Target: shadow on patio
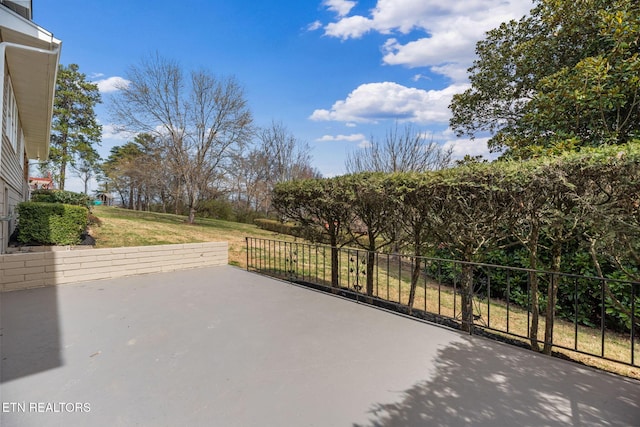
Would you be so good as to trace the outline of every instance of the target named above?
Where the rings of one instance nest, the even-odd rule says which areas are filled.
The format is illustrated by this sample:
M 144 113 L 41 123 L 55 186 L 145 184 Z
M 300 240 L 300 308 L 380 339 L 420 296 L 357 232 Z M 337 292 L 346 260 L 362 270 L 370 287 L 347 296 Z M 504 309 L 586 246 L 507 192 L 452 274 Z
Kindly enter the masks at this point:
M 9 381 L 59 367 L 64 363 L 61 352 L 57 290 L 55 286 L 44 288 L 2 293 L 0 295 L 0 340 L 1 354 L 0 384 Z
M 398 403 L 376 403 L 370 411 L 370 423 L 353 425 L 379 427 L 431 425 L 436 426 L 480 426 L 515 425 L 528 426 L 637 425 L 640 421 L 640 394 L 638 382 L 632 380 L 626 381 L 619 377 L 602 373 L 570 363 L 535 355 L 528 352 L 506 348 L 504 344 L 474 338 L 452 343 L 439 351 L 435 363 L 435 372 L 429 380 L 420 382 L 402 393 Z M 616 391 L 608 394 L 602 390 Z

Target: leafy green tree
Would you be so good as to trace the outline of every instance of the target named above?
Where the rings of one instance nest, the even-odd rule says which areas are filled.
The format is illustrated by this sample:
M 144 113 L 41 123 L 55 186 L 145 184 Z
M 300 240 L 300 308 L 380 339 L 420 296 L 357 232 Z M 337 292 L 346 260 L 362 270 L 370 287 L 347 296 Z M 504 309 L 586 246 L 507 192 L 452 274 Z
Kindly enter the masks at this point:
M 112 148 L 109 156 L 102 166 L 105 178 L 109 182 L 110 187 L 118 191 L 124 204 L 130 209 L 148 209 L 152 201 L 160 199 L 164 208 L 166 201 L 166 195 L 172 182 L 167 176 L 158 142 L 151 134 L 138 134 L 134 139 L 121 146 L 117 146 Z
M 589 253 L 597 276 L 604 279 L 608 277 L 639 282 L 640 275 L 640 140 L 625 145 L 600 149 L 583 150 L 577 155 L 565 156 L 564 167 L 572 184 L 580 189 L 580 203 L 586 207 L 586 213 L 582 219 L 580 229 L 583 242 Z M 612 282 L 603 279 L 602 284 L 606 297 L 605 303 L 607 316 L 614 318 L 630 329 L 640 324 L 640 297 L 636 291 L 636 302 L 631 299 L 631 285 Z M 636 325 L 630 324 L 634 316 L 636 320 Z M 636 312 L 632 316 L 632 310 L 635 305 Z
M 509 228 L 510 237 L 519 243 L 528 252 L 528 268 L 535 270 L 539 268 L 541 239 L 542 229 L 548 216 L 547 203 L 552 185 L 555 181 L 555 177 L 543 172 L 535 162 L 521 162 L 511 178 L 502 183 L 501 187 L 505 189 L 513 212 L 509 222 L 505 226 Z M 529 336 L 532 349 L 540 351 L 538 335 L 540 312 L 539 277 L 535 272 L 529 271 L 528 278 L 530 293 L 530 301 L 531 321 L 529 329 Z M 497 166 L 501 162 L 496 162 Z
M 393 211 L 395 212 L 394 221 L 400 229 L 400 233 L 395 233 L 396 238 L 401 236 L 413 251 L 414 258 L 409 299 L 408 304 L 410 312 L 414 304 L 418 282 L 421 276 L 422 262 L 421 257 L 427 255 L 427 250 L 435 247 L 435 239 L 431 225 L 431 217 L 430 203 L 433 187 L 430 183 L 435 174 L 425 173 L 399 173 L 389 175 L 384 181 L 386 192 L 390 195 L 389 202 L 394 204 Z
M 347 233 L 355 244 L 367 252 L 366 261 L 366 292 L 369 297 L 373 296 L 374 286 L 374 273 L 376 253 L 394 242 L 395 208 L 391 194 L 386 191 L 388 187 L 384 185 L 384 174 L 380 173 L 363 172 L 358 174 L 341 176 L 336 178 L 340 184 L 338 190 L 344 194 L 351 195 L 349 205 L 355 217 L 353 221 L 345 223 Z
M 353 201 L 353 194 L 345 191 L 345 186 L 340 183 L 340 177 L 324 179 L 305 179 L 280 183 L 276 185 L 273 191 L 273 206 L 283 217 L 295 221 L 311 236 L 318 233 L 329 241 L 331 248 L 331 276 L 332 286 L 337 288 L 339 284 L 339 247 L 349 242 L 345 237 L 345 228 L 355 220 L 351 205 Z
M 472 136 L 487 132 L 493 134 L 488 144 L 493 150 L 509 149 L 513 155 L 525 157 L 573 149 L 579 146 L 625 143 L 640 133 L 640 58 L 638 54 L 640 31 L 640 6 L 633 0 L 584 0 L 573 2 L 562 0 L 537 0 L 537 4 L 528 17 L 506 23 L 488 33 L 486 39 L 477 43 L 478 58 L 469 70 L 471 87 L 462 94 L 455 95 L 450 106 L 453 114 L 450 124 L 458 134 Z
M 462 317 L 462 330 L 469 332 L 473 330 L 473 279 L 474 267 L 472 263 L 480 261 L 485 252 L 500 245 L 501 241 L 508 235 L 505 224 L 512 220 L 511 209 L 511 200 L 506 190 L 500 185 L 513 170 L 508 168 L 498 167 L 490 163 L 485 164 L 480 163 L 443 170 L 436 172 L 433 179 L 428 182 L 430 197 L 429 203 L 424 206 L 428 211 L 431 232 L 437 243 L 445 248 L 455 259 L 465 262 L 460 265 Z
M 59 189 L 64 190 L 68 166 L 75 166 L 79 160 L 84 165 L 79 168 L 94 167 L 96 158 L 95 146 L 101 142 L 102 126 L 98 123 L 94 109 L 97 104 L 101 102 L 101 98 L 97 85 L 86 80 L 86 76 L 79 71 L 79 65 L 71 64 L 67 67 L 61 64 L 58 70 L 52 122 L 50 153 L 48 161 L 44 168 L 51 170 L 57 178 Z
M 128 208 L 133 209 L 133 194 L 135 187 L 135 177 L 131 176 L 136 172 L 136 167 L 135 163 L 137 158 L 142 155 L 140 148 L 133 142 L 128 142 L 121 146 L 116 146 L 111 149 L 109 156 L 102 165 L 102 169 L 106 180 L 111 188 L 118 192 L 122 201 Z
M 567 252 L 570 243 L 576 239 L 576 231 L 586 212 L 586 205 L 580 202 L 582 188 L 574 186 L 570 181 L 562 160 L 554 159 L 555 160 L 543 165 L 540 171 L 547 179 L 542 190 L 547 194 L 547 199 L 543 209 L 543 223 L 541 229 L 541 236 L 550 242 L 548 250 L 550 260 L 549 271 L 562 273 L 562 261 Z M 545 323 L 545 341 L 543 351 L 546 355 L 551 353 L 553 338 L 557 299 L 560 282 L 560 276 L 552 275 L 547 285 Z

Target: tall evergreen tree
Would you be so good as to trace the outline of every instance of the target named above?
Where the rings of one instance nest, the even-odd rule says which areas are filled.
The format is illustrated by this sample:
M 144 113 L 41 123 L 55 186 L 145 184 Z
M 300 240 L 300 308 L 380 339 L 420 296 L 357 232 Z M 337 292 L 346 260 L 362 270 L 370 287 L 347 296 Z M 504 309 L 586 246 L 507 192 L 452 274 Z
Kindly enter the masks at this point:
M 80 72 L 77 64 L 71 64 L 67 67 L 61 64 L 58 70 L 52 125 L 50 155 L 47 163 L 44 167 L 52 171 L 57 181 L 58 188 L 64 190 L 68 166 L 75 166 L 79 160 L 85 165 L 87 159 L 93 159 L 95 152 L 94 146 L 101 142 L 102 126 L 98 123 L 94 109 L 97 104 L 101 102 L 101 98 L 97 85 L 86 80 L 86 75 Z

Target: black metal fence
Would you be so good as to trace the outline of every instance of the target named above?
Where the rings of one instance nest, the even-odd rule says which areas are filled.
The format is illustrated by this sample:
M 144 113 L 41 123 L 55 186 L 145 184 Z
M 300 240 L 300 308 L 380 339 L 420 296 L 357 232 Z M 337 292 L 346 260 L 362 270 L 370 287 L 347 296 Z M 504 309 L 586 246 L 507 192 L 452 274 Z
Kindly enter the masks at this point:
M 555 352 L 571 354 L 571 358 L 588 362 L 593 358 L 611 361 L 635 367 L 640 366 L 640 283 L 478 263 L 467 263 L 454 260 L 381 253 L 370 254 L 366 251 L 350 248 L 333 248 L 323 245 L 252 238 L 246 238 L 247 252 L 247 269 L 327 291 L 429 320 L 454 326 L 462 324 L 462 283 L 463 271 L 472 271 L 472 287 L 473 325 L 469 328 L 471 333 L 490 334 L 523 345 L 551 346 Z M 545 317 L 547 288 L 551 282 L 558 287 L 553 326 L 545 335 Z M 540 307 L 538 317 L 533 313 L 536 305 Z M 533 297 L 538 299 L 538 304 L 533 304 Z

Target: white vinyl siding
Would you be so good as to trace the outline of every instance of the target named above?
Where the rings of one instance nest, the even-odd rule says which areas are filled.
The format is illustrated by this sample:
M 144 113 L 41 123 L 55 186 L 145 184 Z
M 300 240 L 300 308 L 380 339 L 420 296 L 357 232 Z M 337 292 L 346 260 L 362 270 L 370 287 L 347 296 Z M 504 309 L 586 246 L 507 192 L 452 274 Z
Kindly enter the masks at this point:
M 19 124 L 18 109 L 10 78 L 9 78 L 8 74 L 5 79 L 4 98 L 4 106 L 3 110 L 4 114 L 3 120 L 3 124 L 4 135 L 8 138 L 15 153 L 20 153 L 19 148 L 21 136 L 21 132 Z
M 24 172 L 25 168 L 25 155 L 24 134 L 21 127 L 19 129 L 17 143 L 18 146 L 16 154 L 19 155 L 17 156 L 23 160 L 20 163 L 21 168 Z
M 4 95 L 2 136 L 1 141 L 2 156 L 0 159 L 0 176 L 8 186 L 19 194 L 23 193 L 23 188 L 26 182 L 24 168 L 24 137 L 20 124 L 16 101 L 11 82 L 11 79 L 7 73 L 4 80 Z M 25 200 L 28 194 L 23 194 L 22 199 Z

